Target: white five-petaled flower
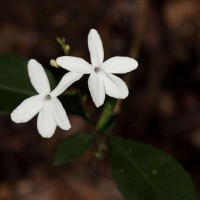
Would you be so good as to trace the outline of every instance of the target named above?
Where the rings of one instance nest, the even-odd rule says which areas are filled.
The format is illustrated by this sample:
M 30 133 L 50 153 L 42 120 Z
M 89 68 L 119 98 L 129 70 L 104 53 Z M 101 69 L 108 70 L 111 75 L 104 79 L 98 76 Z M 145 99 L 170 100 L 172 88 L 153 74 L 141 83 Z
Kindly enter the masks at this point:
M 82 77 L 79 73 L 70 72 L 65 75 L 61 80 L 57 87 L 52 91 L 50 91 L 50 85 L 46 74 L 41 64 L 40 64 L 35 60 L 33 59 L 28 62 L 28 73 L 32 84 L 35 89 L 38 93 L 38 95 L 33 96 L 26 99 L 11 113 L 11 118 L 14 122 L 19 123 L 26 122 L 30 120 L 38 113 L 37 124 L 37 128 L 42 137 L 48 138 L 52 136 L 54 133 L 57 125 L 64 130 L 68 130 L 71 126 L 65 111 L 61 103 L 57 97 L 59 95 L 70 86 L 70 85 Z
M 92 98 L 94 102 L 97 107 L 101 106 L 104 102 L 105 98 L 105 94 L 112 97 L 120 99 L 125 99 L 128 95 L 128 89 L 124 81 L 118 77 L 112 74 L 121 74 L 129 72 L 137 68 L 138 64 L 136 60 L 128 57 L 113 57 L 103 62 L 104 58 L 104 52 L 102 42 L 97 30 L 91 29 L 88 35 L 88 44 L 90 55 L 92 65 L 86 61 L 80 58 L 69 56 L 58 57 L 56 61 L 61 67 L 66 69 L 72 72 L 77 72 L 82 74 L 90 74 L 88 81 L 88 85 Z

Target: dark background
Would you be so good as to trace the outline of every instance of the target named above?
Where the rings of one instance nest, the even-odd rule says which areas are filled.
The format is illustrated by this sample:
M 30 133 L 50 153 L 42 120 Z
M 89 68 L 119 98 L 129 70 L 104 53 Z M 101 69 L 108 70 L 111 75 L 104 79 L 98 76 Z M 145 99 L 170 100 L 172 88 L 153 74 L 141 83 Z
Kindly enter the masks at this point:
M 15 54 L 30 58 L 34 58 L 44 65 L 50 68 L 49 64 L 50 58 L 56 58 L 64 53 L 55 40 L 56 36 L 65 37 L 71 48 L 70 55 L 81 57 L 89 61 L 89 54 L 87 46 L 87 35 L 91 28 L 97 29 L 103 41 L 106 59 L 113 56 L 129 56 L 137 59 L 139 63 L 138 69 L 132 72 L 129 83 L 130 89 L 130 94 L 120 107 L 121 113 L 118 119 L 118 123 L 113 133 L 151 144 L 167 152 L 180 162 L 185 169 L 191 174 L 197 192 L 200 197 L 200 0 L 111 0 L 64 0 L 50 1 L 0 0 L 0 54 Z M 36 131 L 35 119 L 25 124 L 14 124 L 7 115 L 1 115 L 0 122 L 0 200 L 7 200 L 15 199 L 26 200 L 39 199 L 58 200 L 68 199 L 73 200 L 104 200 L 108 199 L 117 200 L 122 199 L 112 180 L 108 161 L 99 162 L 86 155 L 82 160 L 63 167 L 54 168 L 52 164 L 55 150 L 59 140 L 67 134 L 58 129 L 52 139 L 42 139 Z M 87 129 L 87 124 L 84 120 L 71 115 L 72 127 L 68 134 L 81 130 Z

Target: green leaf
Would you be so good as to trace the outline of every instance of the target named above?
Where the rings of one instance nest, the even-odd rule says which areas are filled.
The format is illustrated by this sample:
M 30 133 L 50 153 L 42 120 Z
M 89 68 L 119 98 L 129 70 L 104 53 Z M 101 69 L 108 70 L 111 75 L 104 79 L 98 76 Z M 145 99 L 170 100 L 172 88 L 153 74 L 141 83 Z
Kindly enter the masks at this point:
M 126 200 L 197 200 L 191 179 L 188 173 L 173 159 L 168 155 L 148 145 L 127 139 L 125 139 L 118 137 L 109 139 L 109 143 L 112 166 L 113 175 L 119 189 Z
M 101 115 L 95 127 L 96 130 L 101 131 L 106 131 L 110 126 L 114 120 L 113 121 L 114 117 L 113 110 L 114 110 L 116 103 L 116 99 L 112 98 L 108 98 L 105 104 L 104 105 Z
M 80 132 L 75 134 L 74 134 L 67 137 L 63 140 L 62 141 L 58 147 L 57 151 L 56 152 L 54 165 L 62 165 L 68 162 L 73 161 L 80 158 L 90 147 L 94 138 L 95 137 L 85 132 Z
M 37 94 L 30 82 L 30 80 L 28 76 L 27 66 L 28 60 L 25 59 L 21 57 L 13 55 L 0 55 L 0 97 L 1 101 L 0 106 L 0 111 L 6 112 L 10 112 L 11 111 L 15 108 L 25 99 L 33 95 Z M 51 86 L 55 87 L 55 80 L 53 75 L 50 71 L 46 70 L 49 79 L 51 84 Z

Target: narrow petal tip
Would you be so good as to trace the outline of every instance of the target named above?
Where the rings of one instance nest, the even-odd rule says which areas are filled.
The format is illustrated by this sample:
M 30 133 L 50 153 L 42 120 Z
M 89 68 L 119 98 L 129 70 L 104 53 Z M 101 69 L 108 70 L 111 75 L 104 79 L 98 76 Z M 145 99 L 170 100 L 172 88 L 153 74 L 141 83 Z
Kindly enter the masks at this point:
M 71 124 L 69 124 L 64 126 L 63 125 L 62 129 L 67 131 L 68 130 L 71 128 Z
M 42 136 L 41 137 L 48 139 L 52 137 L 53 135 L 46 134 L 45 132 L 45 134 L 40 132 L 38 133 Z
M 28 62 L 28 64 L 32 64 L 39 63 L 34 59 L 30 59 Z
M 10 115 L 12 121 L 16 123 L 20 123 L 20 121 L 16 116 L 14 112 L 13 111 Z
M 104 101 L 103 103 L 98 103 L 98 104 L 95 102 L 94 102 L 96 107 L 98 108 L 103 105 Z
M 96 34 L 97 33 L 98 34 L 97 30 L 95 29 L 90 29 L 89 34 Z
M 135 59 L 131 58 L 132 60 L 132 62 L 135 70 L 138 66 L 138 63 Z

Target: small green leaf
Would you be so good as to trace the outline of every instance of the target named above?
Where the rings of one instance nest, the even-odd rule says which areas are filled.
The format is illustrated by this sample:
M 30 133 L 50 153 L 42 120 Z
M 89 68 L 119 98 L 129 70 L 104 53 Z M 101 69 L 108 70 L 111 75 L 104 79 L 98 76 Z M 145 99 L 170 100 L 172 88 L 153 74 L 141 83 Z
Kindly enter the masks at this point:
M 116 99 L 112 98 L 108 98 L 104 106 L 100 117 L 95 127 L 96 130 L 101 131 L 106 131 L 109 126 L 113 121 L 114 117 L 113 111 L 115 107 L 116 103 Z
M 126 200 L 197 200 L 191 179 L 189 175 L 176 161 L 166 154 L 148 145 L 127 139 L 125 139 L 118 137 L 116 137 L 109 140 L 110 151 L 112 166 L 113 175 L 119 189 Z
M 0 55 L 0 97 L 1 101 L 0 106 L 0 111 L 6 112 L 10 112 L 11 111 L 15 108 L 25 99 L 33 95 L 37 94 L 30 82 L 30 80 L 28 76 L 27 66 L 28 60 L 25 59 L 21 57 L 13 55 Z M 55 87 L 55 80 L 53 75 L 50 71 L 46 70 L 49 79 L 51 84 L 51 86 Z
M 85 132 L 80 132 L 75 134 L 74 134 L 67 137 L 63 140 L 62 141 L 58 147 L 55 157 L 55 165 L 62 165 L 66 163 L 80 158 L 90 147 L 94 138 L 93 136 Z

